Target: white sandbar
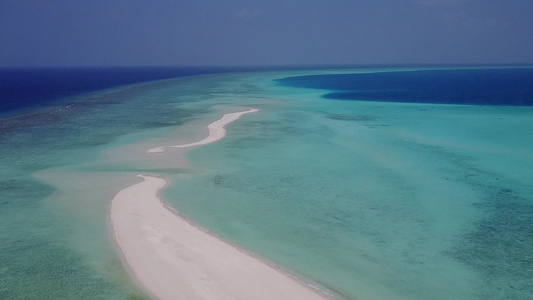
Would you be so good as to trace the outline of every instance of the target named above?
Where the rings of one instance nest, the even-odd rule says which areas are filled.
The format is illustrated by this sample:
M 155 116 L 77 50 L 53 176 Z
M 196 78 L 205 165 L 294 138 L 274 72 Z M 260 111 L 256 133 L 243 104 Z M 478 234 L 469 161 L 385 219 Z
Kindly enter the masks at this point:
M 158 299 L 186 299 L 190 300 L 203 299 L 263 299 L 267 300 L 298 299 L 312 300 L 326 298 L 295 279 L 264 262 L 198 228 L 163 204 L 156 194 L 165 184 L 165 180 L 155 177 L 140 175 L 144 181 L 122 190 L 113 199 L 111 207 L 111 220 L 116 241 L 120 248 L 126 263 L 141 286 Z
M 204 145 L 217 141 L 225 137 L 226 133 L 225 126 L 230 123 L 240 118 L 242 115 L 259 111 L 258 109 L 253 108 L 246 111 L 224 114 L 222 118 L 208 125 L 208 137 L 202 140 L 197 142 L 179 145 L 174 145 L 169 147 L 180 148 L 188 148 L 197 146 Z M 164 152 L 164 146 L 153 148 L 148 150 L 147 153 L 159 153 Z

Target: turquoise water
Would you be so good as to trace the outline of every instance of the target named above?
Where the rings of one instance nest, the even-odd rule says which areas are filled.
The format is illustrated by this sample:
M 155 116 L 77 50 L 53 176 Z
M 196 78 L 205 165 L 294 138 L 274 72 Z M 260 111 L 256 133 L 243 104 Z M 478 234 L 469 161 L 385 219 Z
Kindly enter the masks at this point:
M 282 77 L 324 73 L 320 70 L 219 75 L 191 77 L 112 90 L 65 109 L 5 121 L 0 139 L 1 187 L 1 246 L 0 289 L 1 299 L 141 299 L 145 296 L 128 279 L 108 233 L 107 208 L 115 192 L 135 182 L 135 173 L 150 173 L 173 181 L 163 193 L 168 203 L 209 230 L 271 260 L 339 296 L 349 299 L 528 299 L 533 296 L 533 230 L 533 174 L 533 109 L 529 107 L 391 103 L 323 100 L 324 91 L 280 86 L 274 80 Z M 256 106 L 261 112 L 250 114 L 229 125 L 226 139 L 188 152 L 189 164 L 180 165 L 177 156 L 145 156 L 145 151 L 153 147 L 197 140 L 205 133 L 205 126 L 227 112 L 237 111 Z

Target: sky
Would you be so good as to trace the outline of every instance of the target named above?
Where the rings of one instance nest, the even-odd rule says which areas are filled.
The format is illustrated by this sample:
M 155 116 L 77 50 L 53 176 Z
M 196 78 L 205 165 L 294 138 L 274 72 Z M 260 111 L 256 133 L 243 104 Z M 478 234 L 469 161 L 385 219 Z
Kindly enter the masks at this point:
M 87 66 L 226 66 L 335 65 L 461 64 L 533 64 L 533 0 L 90 0 L 0 0 L 0 67 Z

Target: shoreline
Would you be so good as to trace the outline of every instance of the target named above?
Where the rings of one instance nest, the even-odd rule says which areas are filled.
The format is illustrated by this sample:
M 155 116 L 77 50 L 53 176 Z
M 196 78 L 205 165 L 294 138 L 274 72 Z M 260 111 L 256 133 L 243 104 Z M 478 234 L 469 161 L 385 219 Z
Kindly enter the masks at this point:
M 167 205 L 158 196 L 159 192 L 166 184 L 165 180 L 157 177 L 138 174 L 143 181 L 121 190 L 111 202 L 110 215 L 112 234 L 124 264 L 135 280 L 149 295 L 159 299 L 308 299 L 326 299 L 330 298 L 324 292 L 302 281 L 268 261 L 222 239 L 195 224 Z M 188 148 L 211 143 L 222 139 L 226 134 L 225 126 L 246 114 L 258 111 L 256 108 L 241 112 L 226 114 L 220 119 L 208 125 L 209 133 L 208 137 L 198 142 L 168 147 Z M 164 146 L 148 150 L 147 154 L 164 152 Z

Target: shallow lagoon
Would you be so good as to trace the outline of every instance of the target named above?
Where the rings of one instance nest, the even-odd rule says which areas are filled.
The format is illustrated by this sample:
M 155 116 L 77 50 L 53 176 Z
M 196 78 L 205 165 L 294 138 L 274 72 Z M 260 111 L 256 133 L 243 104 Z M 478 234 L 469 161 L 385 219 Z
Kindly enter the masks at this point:
M 280 86 L 272 80 L 292 75 L 321 74 L 313 71 L 200 76 L 166 81 L 107 92 L 76 110 L 55 113 L 56 118 L 34 126 L 20 126 L 2 135 L 2 218 L 3 238 L 2 260 L 8 262 L 0 274 L 3 298 L 106 298 L 142 297 L 124 272 L 107 233 L 107 206 L 115 192 L 135 181 L 134 175 L 140 172 L 154 174 L 174 181 L 163 194 L 171 205 L 206 228 L 227 239 L 268 258 L 316 284 L 351 299 L 529 299 L 533 293 L 532 278 L 533 214 L 532 168 L 533 164 L 533 111 L 530 107 L 482 106 L 341 101 L 322 99 L 324 91 Z M 144 152 L 151 147 L 198 139 L 208 123 L 231 111 L 250 106 L 262 109 L 229 125 L 227 139 L 189 152 L 189 165 L 175 166 L 178 157 L 147 157 Z

